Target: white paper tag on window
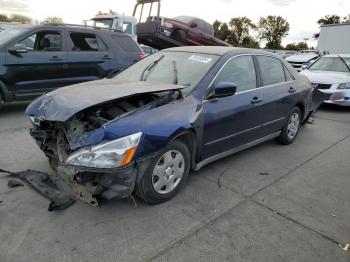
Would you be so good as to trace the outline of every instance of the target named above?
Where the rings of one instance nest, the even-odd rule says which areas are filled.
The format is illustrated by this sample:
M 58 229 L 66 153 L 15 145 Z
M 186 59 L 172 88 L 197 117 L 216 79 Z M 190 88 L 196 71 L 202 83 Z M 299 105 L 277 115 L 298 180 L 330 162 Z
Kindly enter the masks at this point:
M 213 59 L 211 58 L 197 55 L 193 55 L 191 56 L 187 59 L 191 60 L 204 63 L 208 63 L 212 61 Z

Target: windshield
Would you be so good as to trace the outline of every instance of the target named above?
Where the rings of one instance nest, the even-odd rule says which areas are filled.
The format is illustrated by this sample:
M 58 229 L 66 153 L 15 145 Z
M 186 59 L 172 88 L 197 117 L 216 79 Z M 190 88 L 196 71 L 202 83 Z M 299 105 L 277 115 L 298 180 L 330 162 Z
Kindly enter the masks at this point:
M 0 25 L 0 46 L 10 40 L 14 38 L 24 32 L 28 30 L 27 28 L 15 27 L 6 27 L 6 25 Z
M 133 27 L 133 23 L 132 22 L 128 22 L 124 21 L 123 24 L 123 32 L 130 34 L 133 34 L 133 29 L 132 31 Z
M 344 63 L 339 57 L 322 57 L 311 66 L 310 66 L 309 70 L 317 70 L 326 71 L 345 72 L 349 72 L 349 70 Z M 342 57 L 343 59 L 350 68 L 350 58 L 348 57 Z
M 159 82 L 169 84 L 176 84 L 187 87 L 190 92 L 206 74 L 219 58 L 219 56 L 213 55 L 193 53 L 183 52 L 158 52 L 142 60 L 123 71 L 114 78 L 124 82 L 142 81 Z
M 193 23 L 191 22 L 195 19 L 193 17 L 183 16 L 179 16 L 172 19 L 177 20 L 184 23 L 188 24 Z
M 112 28 L 113 23 L 113 19 L 95 19 L 94 22 L 95 20 L 95 25 L 96 27 L 107 28 Z

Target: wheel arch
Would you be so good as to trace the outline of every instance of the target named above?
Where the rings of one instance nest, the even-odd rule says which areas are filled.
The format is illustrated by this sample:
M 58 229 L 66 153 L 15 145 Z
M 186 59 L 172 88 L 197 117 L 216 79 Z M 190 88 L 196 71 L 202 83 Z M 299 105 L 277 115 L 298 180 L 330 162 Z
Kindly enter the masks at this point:
M 191 169 L 193 169 L 195 165 L 198 149 L 198 145 L 197 136 L 194 129 L 188 129 L 180 133 L 173 137 L 170 141 L 180 140 L 181 141 L 187 146 L 190 152 L 191 160 Z

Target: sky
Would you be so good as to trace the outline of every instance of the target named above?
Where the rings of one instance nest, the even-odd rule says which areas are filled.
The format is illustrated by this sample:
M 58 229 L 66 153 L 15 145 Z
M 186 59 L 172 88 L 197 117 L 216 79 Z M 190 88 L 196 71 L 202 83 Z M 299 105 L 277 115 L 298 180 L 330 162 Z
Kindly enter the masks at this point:
M 336 14 L 343 17 L 350 13 L 350 0 L 209 0 L 162 0 L 161 16 L 172 17 L 182 15 L 187 15 L 199 17 L 211 23 L 217 19 L 224 22 L 228 22 L 232 17 L 243 16 L 249 17 L 253 22 L 257 23 L 260 17 L 270 15 L 278 15 L 284 17 L 290 24 L 290 31 L 288 36 L 283 40 L 283 44 L 303 41 L 304 38 L 309 38 L 308 44 L 315 46 L 316 42 L 313 39 L 313 34 L 319 31 L 317 20 L 326 15 Z M 58 16 L 62 17 L 65 23 L 70 23 L 81 24 L 82 20 L 92 18 L 98 11 L 107 12 L 111 9 L 131 16 L 136 0 L 101 0 L 97 1 L 87 0 L 61 0 L 57 1 L 29 0 L 0 0 L 0 13 L 10 14 L 14 13 L 18 13 L 29 16 L 35 19 L 42 20 L 49 16 Z

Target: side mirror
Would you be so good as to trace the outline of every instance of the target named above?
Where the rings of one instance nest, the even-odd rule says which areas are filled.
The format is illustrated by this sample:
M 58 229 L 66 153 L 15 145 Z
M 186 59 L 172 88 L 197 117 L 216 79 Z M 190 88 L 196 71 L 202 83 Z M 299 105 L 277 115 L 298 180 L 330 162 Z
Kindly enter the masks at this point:
M 214 93 L 209 97 L 211 98 L 215 98 L 231 96 L 235 94 L 237 90 L 237 86 L 235 83 L 229 82 L 222 82 L 215 85 L 214 89 Z
M 15 44 L 15 45 L 9 48 L 8 51 L 9 53 L 14 54 L 26 53 L 29 51 L 25 48 L 27 47 L 23 44 Z
M 199 25 L 195 22 L 192 22 L 190 26 L 192 27 L 190 28 L 195 28 Z

